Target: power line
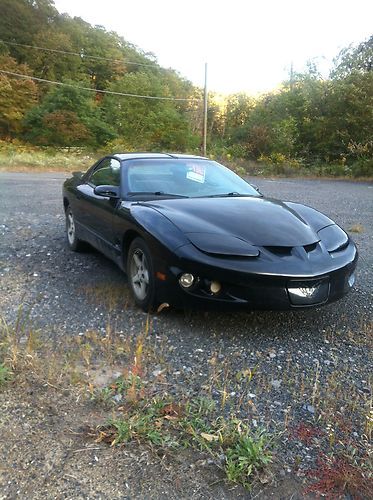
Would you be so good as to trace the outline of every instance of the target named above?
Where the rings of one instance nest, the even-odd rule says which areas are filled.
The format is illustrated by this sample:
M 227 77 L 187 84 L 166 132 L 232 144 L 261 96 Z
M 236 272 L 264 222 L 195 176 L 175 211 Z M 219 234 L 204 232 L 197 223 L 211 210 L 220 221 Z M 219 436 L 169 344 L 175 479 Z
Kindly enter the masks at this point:
M 181 101 L 201 101 L 201 99 L 195 98 L 179 98 L 158 96 L 142 95 L 127 93 L 96 89 L 93 89 L 89 87 L 83 87 L 72 84 L 49 80 L 22 74 L 12 72 L 3 70 L 0 69 L 0 73 L 6 74 L 12 76 L 21 78 L 34 80 L 39 82 L 62 86 L 66 86 L 82 90 L 98 93 L 130 97 L 149 99 L 158 100 Z
M 84 54 L 84 52 L 78 53 L 79 52 L 66 51 L 58 49 L 54 49 L 43 47 L 24 44 L 2 40 L 0 38 L 0 42 L 10 45 L 22 47 L 51 52 L 63 54 L 79 56 L 82 59 L 102 60 L 120 63 L 124 63 L 128 65 L 134 65 L 148 67 L 153 67 L 153 68 L 157 67 L 155 63 L 151 64 L 134 62 L 132 61 L 128 61 L 119 59 L 115 59 L 99 56 L 93 56 Z

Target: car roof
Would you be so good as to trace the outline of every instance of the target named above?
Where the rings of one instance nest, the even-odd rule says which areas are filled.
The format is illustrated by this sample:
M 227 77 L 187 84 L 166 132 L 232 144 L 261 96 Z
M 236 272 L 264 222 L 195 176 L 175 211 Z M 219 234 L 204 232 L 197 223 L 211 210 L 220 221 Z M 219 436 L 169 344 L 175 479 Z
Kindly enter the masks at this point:
M 141 152 L 135 152 L 133 153 L 124 153 L 114 154 L 113 156 L 117 158 L 122 161 L 124 160 L 137 159 L 154 159 L 158 158 L 173 159 L 200 159 L 207 160 L 208 158 L 200 156 L 183 154 L 173 153 L 163 153 Z

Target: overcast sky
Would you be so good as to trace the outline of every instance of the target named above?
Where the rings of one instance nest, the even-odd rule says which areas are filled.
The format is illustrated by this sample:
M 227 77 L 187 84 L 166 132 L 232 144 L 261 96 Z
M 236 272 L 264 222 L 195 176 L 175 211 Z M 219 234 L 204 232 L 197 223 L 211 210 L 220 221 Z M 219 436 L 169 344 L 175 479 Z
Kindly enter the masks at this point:
M 211 90 L 227 93 L 242 91 L 254 93 L 272 89 L 287 77 L 292 61 L 296 72 L 304 69 L 307 60 L 314 60 L 326 76 L 333 58 L 341 48 L 367 39 L 373 32 L 373 0 L 365 0 L 210 0 L 55 0 L 56 9 L 72 16 L 79 16 L 90 23 L 103 25 L 106 29 L 116 31 L 128 41 L 146 51 L 153 52 L 161 65 L 173 68 L 197 85 L 203 86 L 204 62 L 208 62 L 208 85 Z

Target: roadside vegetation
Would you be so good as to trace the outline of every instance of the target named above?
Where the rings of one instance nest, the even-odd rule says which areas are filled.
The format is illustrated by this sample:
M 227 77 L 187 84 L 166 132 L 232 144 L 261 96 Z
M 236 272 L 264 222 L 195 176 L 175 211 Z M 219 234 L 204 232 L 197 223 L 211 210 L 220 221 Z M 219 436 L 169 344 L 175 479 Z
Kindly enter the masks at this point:
M 61 172 L 84 171 L 93 164 L 95 160 L 99 158 L 100 154 L 79 148 L 66 148 L 44 147 L 34 146 L 16 141 L 11 142 L 7 141 L 0 141 L 0 171 L 13 171 L 20 172 L 24 171 L 31 172 Z
M 285 475 L 291 473 L 299 479 L 301 494 L 316 493 L 332 499 L 349 495 L 354 499 L 371 497 L 373 485 L 371 455 L 373 413 L 369 375 L 357 375 L 345 364 L 338 364 L 338 350 L 326 370 L 317 362 L 305 367 L 289 357 L 280 378 L 268 369 L 268 363 L 277 356 L 273 351 L 258 353 L 256 364 L 249 363 L 244 352 L 222 358 L 217 351 L 199 362 L 200 373 L 189 372 L 181 382 L 173 364 L 175 354 L 165 335 L 158 335 L 156 325 L 159 317 L 146 317 L 135 333 L 118 332 L 110 321 L 110 312 L 119 306 L 131 307 L 121 291 L 88 288 L 80 291 L 90 300 L 100 302 L 103 295 L 109 313 L 105 333 L 92 331 L 50 340 L 43 332 L 32 329 L 29 312 L 20 308 L 17 321 L 12 326 L 2 320 L 0 332 L 0 393 L 32 391 L 48 399 L 47 390 L 67 395 L 87 406 L 89 418 L 82 438 L 97 445 L 125 449 L 130 445 L 144 445 L 159 460 L 176 457 L 186 450 L 192 451 L 199 462 L 215 467 L 227 485 L 234 483 L 255 493 L 279 482 L 279 470 Z M 358 332 L 343 333 L 346 344 L 368 350 L 372 348 L 373 324 L 362 324 Z M 332 347 L 338 332 L 324 331 L 324 344 Z M 203 356 L 202 349 L 196 349 L 197 355 Z M 101 416 L 97 423 L 97 408 Z
M 16 141 L 0 141 L 0 171 L 17 172 L 62 172 L 85 171 L 98 159 L 112 151 L 122 152 L 126 150 L 119 148 L 109 150 L 104 147 L 97 150 L 77 147 L 70 147 L 58 148 L 51 146 L 36 146 Z M 224 164 L 241 176 L 262 177 L 285 177 L 322 178 L 345 179 L 369 181 L 373 181 L 373 170 L 368 169 L 363 175 L 360 171 L 354 171 L 349 168 L 335 168 L 327 164 L 321 165 L 295 166 L 285 160 L 282 164 L 244 159 L 235 159 L 229 154 L 216 154 L 210 153 L 209 157 Z M 199 154 L 197 150 L 191 154 Z
M 107 152 L 142 150 L 200 153 L 203 91 L 171 69 L 161 68 L 154 55 L 144 52 L 116 34 L 98 26 L 93 27 L 81 19 L 59 14 L 51 0 L 1 0 L 0 47 L 0 168 L 21 169 L 31 168 L 52 170 L 88 166 L 91 157 Z M 241 93 L 224 96 L 210 92 L 208 116 L 208 154 L 254 175 L 307 175 L 329 177 L 371 178 L 373 174 L 372 108 L 373 86 L 372 58 L 373 50 L 373 36 L 356 46 L 347 47 L 336 55 L 334 66 L 327 79 L 322 78 L 315 64 L 309 62 L 307 71 L 300 73 L 293 71 L 277 90 L 255 97 Z M 166 99 L 154 100 L 103 93 L 103 91 L 161 97 Z M 32 77 L 62 83 L 57 85 L 31 79 Z

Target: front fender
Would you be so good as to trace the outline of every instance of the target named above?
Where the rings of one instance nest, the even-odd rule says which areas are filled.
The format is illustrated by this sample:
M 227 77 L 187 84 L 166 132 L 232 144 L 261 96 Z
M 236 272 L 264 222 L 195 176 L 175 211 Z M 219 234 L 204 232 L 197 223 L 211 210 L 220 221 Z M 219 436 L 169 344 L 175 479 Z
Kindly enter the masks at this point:
M 316 233 L 325 227 L 331 225 L 336 223 L 325 215 L 317 210 L 308 206 L 299 203 L 291 202 L 284 202 L 286 206 L 287 206 L 301 217 Z
M 165 216 L 152 207 L 144 206 L 140 204 L 133 204 L 130 208 L 131 216 L 138 226 L 139 226 L 155 239 L 171 251 L 173 251 L 183 245 L 190 243 L 186 236 Z

